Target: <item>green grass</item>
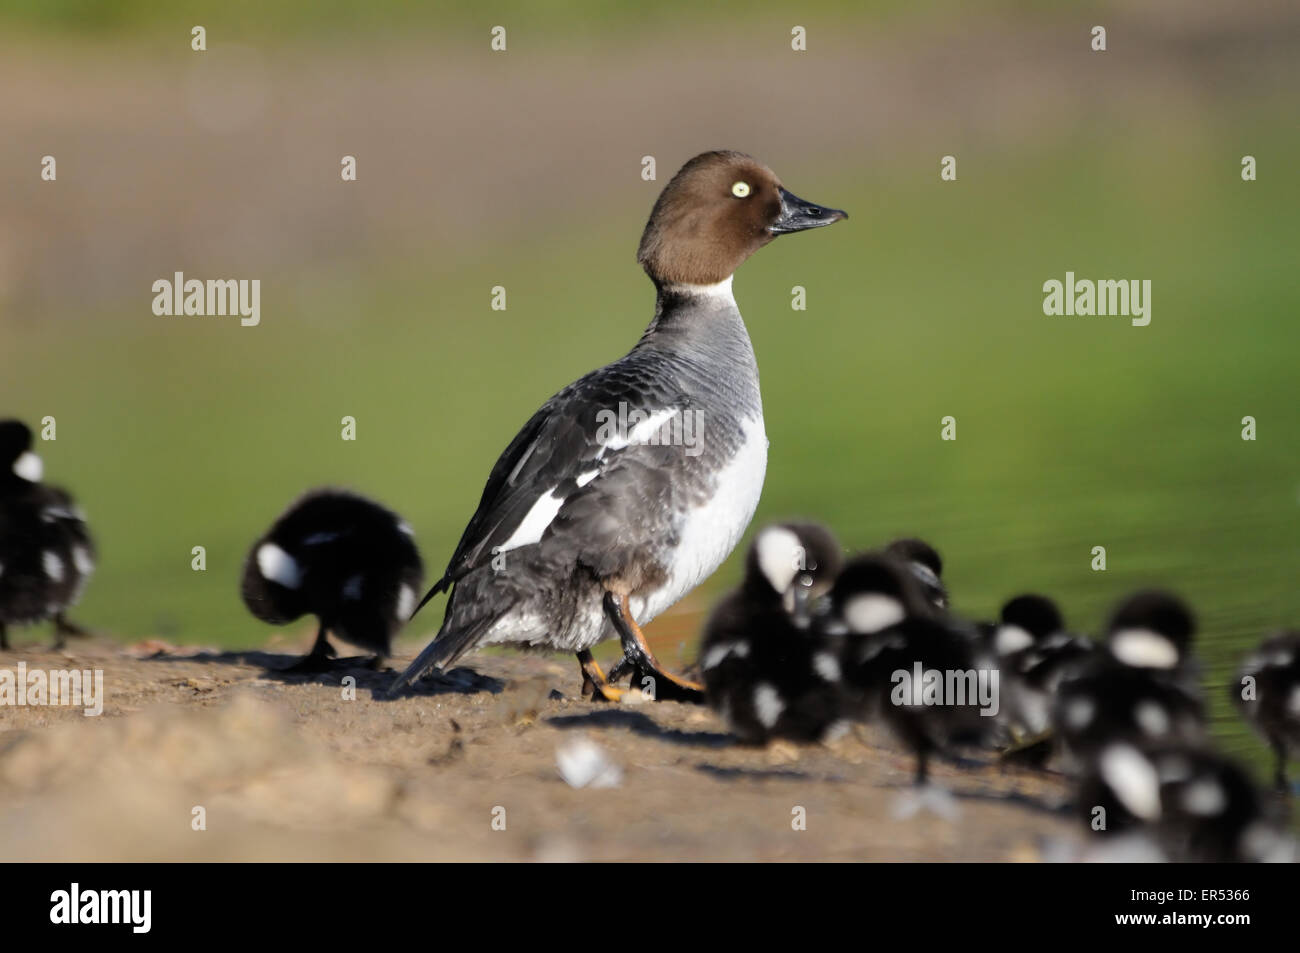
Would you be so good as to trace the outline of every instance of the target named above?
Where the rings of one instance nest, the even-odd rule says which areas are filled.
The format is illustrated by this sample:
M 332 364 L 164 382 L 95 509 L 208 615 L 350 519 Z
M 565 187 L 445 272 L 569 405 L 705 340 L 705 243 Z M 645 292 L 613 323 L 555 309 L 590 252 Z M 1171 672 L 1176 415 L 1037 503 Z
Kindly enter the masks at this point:
M 1236 657 L 1272 626 L 1300 623 L 1295 551 L 1300 540 L 1294 262 L 1298 193 L 1280 172 L 1298 136 L 1248 124 L 1230 134 L 1179 139 L 1166 130 L 1090 136 L 1052 151 L 964 155 L 956 184 L 911 166 L 826 169 L 801 191 L 853 213 L 833 229 L 780 240 L 740 270 L 735 287 L 759 355 L 772 451 L 758 522 L 799 514 L 824 519 L 854 548 L 908 532 L 930 537 L 943 551 L 958 607 L 984 617 L 1016 591 L 1041 590 L 1060 598 L 1072 623 L 1093 631 L 1115 599 L 1138 585 L 1163 584 L 1189 596 L 1203 619 L 1202 647 L 1218 730 L 1230 748 L 1258 752 L 1229 714 L 1224 687 Z M 445 250 L 401 262 L 374 260 L 332 275 L 263 275 L 262 327 L 241 329 L 233 319 L 154 318 L 147 301 L 9 327 L 0 363 L 0 406 L 29 420 L 56 415 L 59 441 L 43 446 L 47 475 L 83 499 L 102 549 L 102 567 L 76 617 L 128 640 L 158 633 L 176 641 L 239 647 L 263 643 L 269 632 L 242 609 L 236 586 L 246 548 L 290 499 L 311 485 L 347 484 L 390 504 L 412 521 L 432 572 L 441 568 L 473 508 L 493 459 L 535 407 L 559 386 L 629 348 L 651 314 L 652 289 L 631 258 L 650 197 L 643 188 L 600 217 L 510 248 L 460 249 L 455 266 L 429 271 Z M 1041 283 L 1070 269 L 1081 276 L 1152 279 L 1153 323 L 1140 329 L 1119 318 L 1046 318 Z M 1239 181 L 1237 141 L 1249 141 L 1270 175 L 1252 185 Z M 508 286 L 509 311 L 489 310 L 489 287 Z M 705 589 L 710 594 L 736 579 L 734 557 Z M 1107 547 L 1109 571 L 1090 571 L 1092 546 Z M 958 441 L 940 441 L 940 418 L 957 417 Z M 808 311 L 790 310 L 792 285 L 808 288 Z M 344 414 L 358 418 L 359 440 L 339 439 Z M 1257 417 L 1259 440 L 1240 440 L 1240 419 Z M 189 569 L 194 545 L 207 547 L 207 572 Z M 417 630 L 437 624 L 437 606 Z

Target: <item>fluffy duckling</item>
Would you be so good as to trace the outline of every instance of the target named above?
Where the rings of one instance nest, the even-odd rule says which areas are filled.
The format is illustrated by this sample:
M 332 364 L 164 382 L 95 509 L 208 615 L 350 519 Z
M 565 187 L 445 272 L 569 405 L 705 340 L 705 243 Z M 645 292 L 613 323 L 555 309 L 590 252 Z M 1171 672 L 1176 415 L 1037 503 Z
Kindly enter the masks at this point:
M 81 509 L 65 490 L 42 484 L 43 463 L 32 450 L 32 431 L 18 420 L 0 421 L 0 649 L 8 649 L 7 626 L 53 620 L 56 648 L 63 648 L 65 636 L 86 634 L 66 619 L 66 611 L 78 602 L 95 567 L 95 548 Z
M 290 506 L 252 547 L 243 572 L 242 593 L 245 604 L 259 620 L 282 625 L 310 613 L 319 619 L 319 629 L 312 651 L 291 669 L 316 672 L 327 669 L 334 654 L 326 633 L 375 653 L 377 661 L 390 654 L 391 640 L 412 614 L 423 579 L 423 565 L 410 528 L 397 514 L 355 493 L 330 488 L 309 492 Z
M 706 625 L 701 647 L 700 662 L 708 703 L 724 717 L 734 733 L 747 743 L 763 743 L 775 737 L 810 742 L 826 738 L 840 720 L 839 688 L 840 672 L 837 639 L 823 635 L 813 625 L 813 603 L 828 592 L 842 562 L 841 548 L 829 530 L 811 523 L 787 523 L 764 527 L 749 549 L 742 585 L 716 606 Z
M 868 554 L 849 561 L 832 587 L 830 627 L 844 633 L 842 664 L 848 713 L 860 720 L 881 720 L 916 757 L 915 781 L 918 787 L 926 785 L 930 755 L 950 749 L 956 742 L 979 739 L 992 727 L 981 711 L 996 712 L 996 691 L 981 703 L 979 677 L 994 675 L 980 660 L 972 634 L 959 622 L 938 612 L 923 595 L 920 584 L 905 563 L 884 554 Z
M 1041 735 L 1049 729 L 1051 705 L 1060 683 L 1092 654 L 1095 648 L 1090 640 L 1068 633 L 1060 610 L 1051 599 L 1034 593 L 1011 598 L 1001 609 L 998 623 L 988 626 L 987 643 L 1002 674 L 1001 681 L 1004 701 L 1000 717 L 1014 735 Z
M 1089 832 L 1109 837 L 1143 834 L 1153 837 L 1169 860 L 1177 862 L 1232 862 L 1294 859 L 1294 844 L 1286 835 L 1276 812 L 1268 805 L 1244 770 L 1228 759 L 1200 746 L 1174 745 L 1143 746 L 1118 741 L 1100 748 L 1092 765 L 1079 782 L 1076 795 L 1076 810 Z
M 1274 784 L 1281 793 L 1289 790 L 1286 768 L 1287 757 L 1300 757 L 1300 631 L 1285 631 L 1270 637 L 1242 661 L 1236 683 L 1230 686 L 1233 700 L 1253 728 L 1269 742 L 1275 756 Z
M 1053 709 L 1053 727 L 1073 759 L 1087 763 L 1102 747 L 1121 742 L 1137 745 L 1178 743 L 1199 744 L 1205 740 L 1205 714 L 1190 649 L 1196 625 L 1190 609 L 1176 597 L 1160 591 L 1141 591 L 1121 602 L 1108 624 L 1105 647 L 1061 684 Z
M 950 603 L 949 594 L 942 580 L 943 562 L 937 550 L 924 540 L 917 538 L 902 538 L 892 542 L 885 547 L 885 553 L 904 562 L 917 579 L 924 597 L 935 607 L 942 610 L 948 610 Z

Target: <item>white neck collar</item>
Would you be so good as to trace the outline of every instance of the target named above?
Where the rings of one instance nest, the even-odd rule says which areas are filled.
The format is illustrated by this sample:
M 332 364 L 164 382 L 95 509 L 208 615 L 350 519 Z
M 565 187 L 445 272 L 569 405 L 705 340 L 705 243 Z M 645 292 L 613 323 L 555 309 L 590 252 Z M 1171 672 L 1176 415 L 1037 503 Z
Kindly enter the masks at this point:
M 711 284 L 677 283 L 666 284 L 662 289 L 666 292 L 688 296 L 720 300 L 730 303 L 734 303 L 734 297 L 732 287 L 734 274 L 719 282 Z

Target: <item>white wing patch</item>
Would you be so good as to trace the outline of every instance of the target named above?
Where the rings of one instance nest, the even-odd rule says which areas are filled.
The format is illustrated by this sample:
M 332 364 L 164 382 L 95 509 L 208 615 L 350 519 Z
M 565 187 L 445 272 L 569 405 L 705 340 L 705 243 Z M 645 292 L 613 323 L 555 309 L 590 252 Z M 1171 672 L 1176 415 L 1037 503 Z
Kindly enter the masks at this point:
M 1212 779 L 1206 778 L 1191 783 L 1182 794 L 1182 804 L 1190 813 L 1202 816 L 1213 816 L 1221 813 L 1227 805 L 1226 793 L 1218 782 Z
M 416 598 L 416 593 L 409 585 L 402 585 L 400 589 L 395 614 L 396 618 L 400 621 L 405 622 L 410 616 L 415 606 Z
M 557 495 L 558 484 L 536 501 L 506 542 L 500 546 L 498 552 L 506 552 L 538 542 L 568 498 Z M 607 451 L 618 451 L 630 446 L 649 442 L 664 424 L 679 413 L 675 407 L 654 412 L 624 433 L 616 434 L 602 444 L 596 458 L 600 461 Z M 574 482 L 579 489 L 585 487 L 600 475 L 602 469 L 598 466 L 577 476 Z M 535 448 L 531 447 L 509 477 L 511 483 Z
M 1160 737 L 1168 733 L 1170 729 L 1170 717 L 1163 707 L 1152 701 L 1144 701 L 1137 706 L 1135 713 L 1135 719 L 1138 725 L 1145 734 L 1151 737 Z
M 57 583 L 62 581 L 64 577 L 64 564 L 62 560 L 55 552 L 47 550 L 42 553 L 42 564 L 45 575 L 52 581 Z
M 559 486 L 553 488 L 535 502 L 519 525 L 503 545 L 499 548 L 499 552 L 506 552 L 539 542 L 548 526 L 549 526 L 564 503 L 565 498 L 556 496 L 555 491 Z
M 1092 721 L 1095 711 L 1095 705 L 1091 699 L 1081 697 L 1070 702 L 1065 711 L 1065 719 L 1070 726 L 1077 730 L 1083 729 Z
M 1157 819 L 1161 812 L 1159 779 L 1155 767 L 1135 749 L 1126 745 L 1116 745 L 1105 750 L 1100 758 L 1100 768 L 1102 776 L 1124 807 L 1137 817 L 1148 821 Z
M 825 682 L 838 682 L 841 678 L 841 671 L 839 662 L 835 655 L 829 652 L 818 652 L 813 656 L 812 663 L 814 670 Z
M 750 646 L 744 642 L 725 642 L 711 646 L 704 656 L 701 662 L 701 667 L 706 670 L 716 667 L 730 655 L 734 654 L 739 658 L 744 658 L 748 656 L 750 651 Z
M 94 562 L 89 552 L 85 547 L 79 546 L 74 546 L 72 554 L 74 563 L 79 573 L 83 575 L 88 575 L 92 573 L 94 569 Z
M 1044 693 L 1027 691 L 1018 699 L 1019 705 L 1019 714 L 1028 729 L 1035 734 L 1046 730 L 1050 723 L 1049 696 Z
M 769 683 L 762 683 L 755 687 L 754 696 L 754 703 L 757 717 L 761 724 L 770 729 L 774 725 L 786 707 L 775 687 Z
M 679 413 L 677 408 L 667 408 L 652 412 L 645 419 L 638 422 L 624 433 L 618 433 L 603 443 L 598 458 L 603 457 L 604 451 L 616 451 L 624 449 L 629 446 L 642 444 L 650 442 L 652 436 L 658 432 L 662 426 Z

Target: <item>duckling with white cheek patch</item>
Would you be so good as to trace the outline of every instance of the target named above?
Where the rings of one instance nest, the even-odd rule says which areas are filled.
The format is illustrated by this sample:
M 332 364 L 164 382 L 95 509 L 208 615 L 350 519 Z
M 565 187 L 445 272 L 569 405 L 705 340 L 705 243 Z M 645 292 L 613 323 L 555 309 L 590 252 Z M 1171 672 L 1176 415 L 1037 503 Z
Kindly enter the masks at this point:
M 1286 768 L 1287 757 L 1300 758 L 1300 632 L 1288 631 L 1271 636 L 1241 662 L 1236 682 L 1230 685 L 1230 692 L 1236 705 L 1255 730 L 1267 740 L 1275 756 L 1274 784 L 1279 792 L 1289 792 Z
M 329 670 L 334 652 L 326 633 L 375 653 L 375 664 L 390 654 L 392 638 L 411 616 L 423 581 L 423 565 L 410 527 L 392 511 L 355 493 L 329 489 L 310 492 L 291 505 L 264 536 L 254 543 L 245 564 L 242 585 L 244 603 L 259 620 L 282 625 L 309 613 L 319 619 L 318 635 L 310 653 L 288 670 L 306 672 Z
M 1147 590 L 1130 595 L 1117 608 L 1108 625 L 1106 643 L 1110 655 L 1126 666 L 1156 672 L 1165 672 L 1187 683 L 1195 684 L 1196 667 L 1190 653 L 1195 630 L 1195 621 L 1191 611 L 1184 602 L 1171 594 L 1157 590 Z
M 42 484 L 43 470 L 42 460 L 31 450 L 33 439 L 31 430 L 19 420 L 0 421 L 0 649 L 8 649 L 7 626 L 53 620 L 56 648 L 63 648 L 65 635 L 85 635 L 84 631 L 67 620 L 65 612 L 78 602 L 95 567 L 95 548 L 81 509 L 65 490 Z
M 1167 593 L 1150 591 L 1134 594 L 1122 602 L 1108 624 L 1105 646 L 1061 683 L 1052 712 L 1053 728 L 1070 757 L 1086 764 L 1102 746 L 1113 744 L 1202 743 L 1206 736 L 1204 705 L 1190 648 L 1196 624 L 1190 610 L 1181 600 Z
M 1105 840 L 1143 834 L 1155 839 L 1166 858 L 1175 862 L 1227 863 L 1257 861 L 1295 861 L 1295 841 L 1286 834 L 1280 813 L 1263 798 L 1246 772 L 1232 761 L 1200 746 L 1163 745 L 1147 746 L 1118 742 L 1102 746 L 1091 766 L 1078 783 L 1075 796 L 1076 812 L 1091 837 Z
M 715 607 L 706 625 L 699 654 L 708 703 L 723 715 L 734 733 L 748 743 L 763 743 L 773 738 L 813 741 L 825 739 L 841 723 L 839 649 L 837 638 L 822 635 L 812 624 L 814 602 L 828 592 L 842 562 L 841 548 L 829 531 L 815 524 L 789 523 L 764 527 L 749 549 L 743 584 Z
M 1089 639 L 1067 633 L 1061 611 L 1051 599 L 1029 593 L 1009 600 L 1001 610 L 998 623 L 989 626 L 985 639 L 999 666 L 1004 702 L 999 716 L 1017 742 L 1025 735 L 1040 736 L 1049 730 L 1051 705 L 1059 685 L 1096 650 Z
M 916 786 L 927 784 L 929 758 L 960 741 L 981 739 L 992 727 L 992 718 L 982 717 L 978 683 L 981 669 L 990 674 L 978 651 L 974 632 L 955 619 L 941 614 L 926 600 L 915 577 L 902 562 L 881 554 L 871 554 L 853 559 L 842 570 L 832 590 L 829 626 L 844 633 L 843 674 L 849 712 L 860 721 L 880 720 L 916 755 Z M 962 697 L 948 697 L 947 686 L 962 686 Z M 933 672 L 942 682 L 934 692 Z M 923 681 L 915 682 L 919 671 Z
M 563 388 L 532 416 L 499 457 L 452 559 L 424 600 L 451 589 L 440 633 L 388 690 L 392 695 L 431 668 L 446 669 L 466 653 L 486 644 L 515 644 L 573 652 L 580 662 L 584 693 L 612 702 L 623 693 L 611 683 L 630 671 L 640 686 L 652 677 L 657 699 L 703 700 L 703 687 L 667 672 L 650 651 L 641 628 L 714 572 L 740 540 L 758 504 L 766 467 L 767 447 L 755 354 L 732 292 L 732 275 L 748 257 L 780 235 L 829 225 L 848 216 L 803 200 L 786 190 L 771 168 L 740 152 L 707 152 L 687 162 L 661 192 L 643 232 L 637 258 L 656 286 L 657 304 L 649 326 L 629 354 Z M 593 646 L 615 636 L 621 640 L 624 658 L 607 679 L 590 654 Z M 704 440 L 684 439 L 703 428 Z

